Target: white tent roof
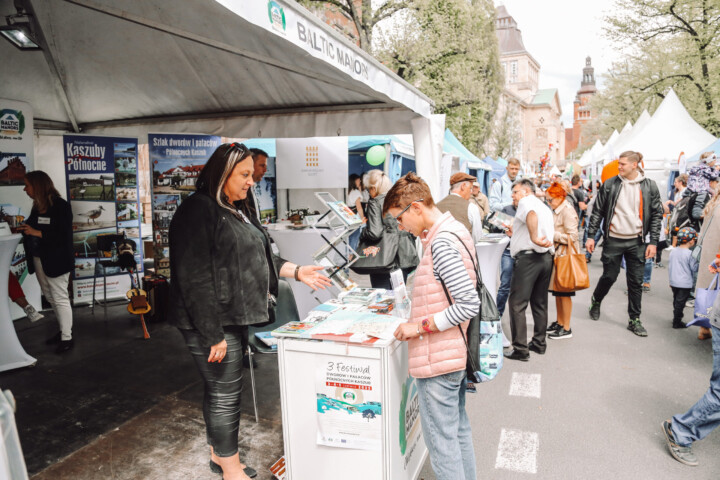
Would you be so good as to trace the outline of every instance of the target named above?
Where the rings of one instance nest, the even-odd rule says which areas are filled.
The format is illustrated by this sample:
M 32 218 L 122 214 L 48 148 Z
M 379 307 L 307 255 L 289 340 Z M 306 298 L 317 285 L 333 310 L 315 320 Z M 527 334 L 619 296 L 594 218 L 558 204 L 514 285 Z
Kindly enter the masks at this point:
M 626 146 L 628 141 L 629 141 L 637 135 L 651 119 L 651 117 L 646 108 L 638 118 L 635 124 L 632 129 L 626 132 L 619 138 L 614 147 L 618 150 L 618 153 L 627 150 Z
M 618 147 L 619 151 L 626 150 L 632 150 L 641 152 L 646 160 L 677 160 L 681 152 L 695 152 L 714 141 L 714 137 L 698 124 L 689 114 L 673 90 L 671 89 L 652 117 L 636 135 L 633 129 L 633 134 Z
M 620 133 L 620 134 L 624 134 L 632 130 L 632 123 L 628 120 L 622 129 Z
M 5 41 L 0 41 L 2 97 L 29 102 L 34 108 L 35 128 L 121 135 L 144 136 L 148 131 L 205 133 L 234 137 L 290 137 L 410 133 L 412 119 L 431 117 L 432 101 L 295 2 L 281 1 L 282 14 L 273 18 L 268 12 L 268 2 L 236 0 L 185 0 L 181 3 L 155 0 L 20 0 L 33 15 L 31 19 L 44 47 L 41 51 L 20 51 Z M 0 16 L 14 14 L 13 1 L 0 2 Z

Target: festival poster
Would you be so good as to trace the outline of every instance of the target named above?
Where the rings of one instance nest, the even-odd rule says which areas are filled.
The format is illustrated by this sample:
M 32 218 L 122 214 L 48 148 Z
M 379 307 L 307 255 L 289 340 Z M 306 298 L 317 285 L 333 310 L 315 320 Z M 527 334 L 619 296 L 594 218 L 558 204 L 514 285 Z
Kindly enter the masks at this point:
M 78 135 L 65 135 L 63 144 L 66 169 L 67 195 L 73 214 L 73 248 L 75 256 L 75 267 L 73 271 L 73 295 L 75 304 L 92 302 L 93 279 L 95 275 L 96 299 L 103 299 L 103 280 L 98 261 L 111 259 L 112 253 L 98 250 L 98 235 L 123 234 L 136 243 L 136 263 L 138 271 L 142 271 L 141 211 L 139 202 L 137 157 L 138 145 L 137 139 Z M 105 270 L 107 281 L 107 299 L 123 298 L 133 284 L 129 272 L 116 266 L 107 266 Z
M 317 358 L 316 367 L 317 376 L 316 383 L 317 411 L 317 444 L 333 447 L 380 451 L 382 444 L 382 418 L 383 412 L 381 390 L 380 366 L 377 360 L 324 355 Z
M 169 227 L 171 219 L 182 200 L 194 192 L 197 179 L 204 165 L 221 142 L 221 137 L 216 136 L 189 134 L 151 134 L 148 137 L 150 161 L 153 169 L 152 196 L 153 213 L 152 217 L 155 269 L 158 274 L 169 276 Z
M 34 170 L 34 113 L 29 103 L 0 98 L 0 221 L 5 221 L 12 227 L 16 227 L 30 215 L 32 201 L 23 190 L 25 173 Z M 16 276 L 28 301 L 38 309 L 41 301 L 40 287 L 35 276 L 28 273 L 24 245 L 20 242 L 14 253 L 11 265 L 11 272 Z M 11 319 L 18 319 L 26 316 L 25 312 L 14 303 L 10 302 Z

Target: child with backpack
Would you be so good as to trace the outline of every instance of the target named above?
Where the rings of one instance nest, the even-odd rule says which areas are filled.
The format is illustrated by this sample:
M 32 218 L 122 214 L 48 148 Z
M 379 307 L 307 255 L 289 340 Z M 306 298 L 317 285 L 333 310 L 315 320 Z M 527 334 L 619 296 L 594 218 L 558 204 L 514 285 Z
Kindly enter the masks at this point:
M 677 329 L 682 328 L 686 328 L 686 324 L 682 321 L 683 315 L 683 311 L 692 291 L 694 281 L 693 278 L 698 270 L 698 261 L 692 257 L 692 253 L 691 249 L 695 245 L 697 237 L 697 233 L 692 227 L 683 227 L 677 232 L 677 236 L 678 247 L 673 249 L 670 254 L 669 261 L 669 281 L 673 294 L 673 316 L 672 327 Z

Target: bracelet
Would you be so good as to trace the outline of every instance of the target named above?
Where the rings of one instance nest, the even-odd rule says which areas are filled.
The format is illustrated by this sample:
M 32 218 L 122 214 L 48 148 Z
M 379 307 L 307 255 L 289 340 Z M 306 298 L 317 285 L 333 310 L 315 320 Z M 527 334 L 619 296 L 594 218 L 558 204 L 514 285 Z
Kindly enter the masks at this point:
M 421 333 L 419 324 L 416 324 L 417 330 L 417 334 L 419 335 L 419 339 L 423 339 L 422 332 Z
M 297 265 L 294 272 L 294 278 L 296 281 L 300 281 L 299 276 L 299 274 L 301 266 L 299 265 Z
M 428 333 L 432 333 L 432 331 L 429 325 L 429 319 L 425 318 L 427 319 L 423 319 L 421 323 L 423 330 L 424 330 Z

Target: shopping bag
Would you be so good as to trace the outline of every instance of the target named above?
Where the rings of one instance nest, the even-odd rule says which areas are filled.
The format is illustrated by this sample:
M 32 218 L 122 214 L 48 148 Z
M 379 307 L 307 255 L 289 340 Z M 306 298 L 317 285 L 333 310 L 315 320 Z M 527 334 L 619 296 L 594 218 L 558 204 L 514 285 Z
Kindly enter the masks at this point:
M 694 317 L 692 321 L 688 322 L 688 327 L 693 325 L 710 328 L 710 315 L 720 287 L 720 274 L 716 274 L 714 278 L 712 279 L 708 288 L 697 288 L 696 292 L 694 312 Z
M 499 313 L 494 299 L 483 283 L 481 273 L 471 253 L 460 237 L 452 232 L 446 232 L 452 234 L 458 238 L 470 257 L 476 272 L 476 289 L 481 302 L 480 313 L 470 320 L 467 330 L 467 335 L 463 332 L 462 327 L 458 326 L 466 346 L 467 354 L 466 369 L 468 377 L 467 384 L 467 392 L 476 393 L 475 383 L 482 383 L 487 382 L 495 378 L 503 366 L 503 336 Z M 449 293 L 441 278 L 441 282 L 448 302 L 452 303 Z
M 570 241 L 565 254 L 557 256 L 554 260 L 555 272 L 552 290 L 556 292 L 573 292 L 589 288 L 590 284 L 587 262 L 585 255 L 578 252 L 575 246 L 575 242 Z

